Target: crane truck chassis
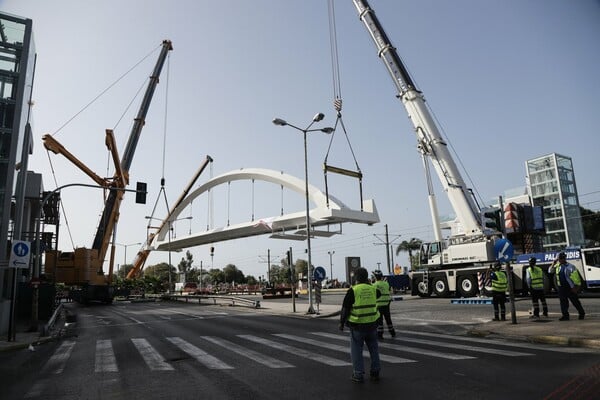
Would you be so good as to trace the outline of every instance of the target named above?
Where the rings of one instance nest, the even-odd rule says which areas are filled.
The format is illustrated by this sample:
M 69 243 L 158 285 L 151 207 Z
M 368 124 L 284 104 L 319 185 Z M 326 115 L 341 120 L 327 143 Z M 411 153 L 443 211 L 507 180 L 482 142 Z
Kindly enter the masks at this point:
M 421 271 L 412 271 L 411 276 L 411 294 L 427 297 L 433 294 L 439 297 L 472 297 L 478 294 L 483 295 L 489 294 L 489 283 L 484 280 L 490 265 L 480 263 L 470 266 L 465 266 L 458 268 L 429 269 Z M 548 294 L 555 290 L 551 274 L 547 271 L 556 259 L 559 251 L 523 254 L 517 256 L 513 264 L 511 264 L 514 290 L 516 295 L 527 295 L 529 291 L 526 282 L 526 271 L 531 257 L 536 258 L 536 264 L 541 267 L 544 272 L 544 290 Z M 567 261 L 575 266 L 582 277 L 583 289 L 587 291 L 600 291 L 600 247 L 593 248 L 578 248 L 566 249 Z

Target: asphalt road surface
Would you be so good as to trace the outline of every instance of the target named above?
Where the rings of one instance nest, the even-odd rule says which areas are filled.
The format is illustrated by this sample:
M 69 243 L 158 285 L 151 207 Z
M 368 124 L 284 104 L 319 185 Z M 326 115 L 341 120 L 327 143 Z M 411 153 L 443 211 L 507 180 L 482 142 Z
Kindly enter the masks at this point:
M 508 342 L 454 335 L 437 325 L 432 329 L 418 329 L 445 312 L 435 310 L 433 306 L 410 313 L 413 324 L 405 329 L 399 324 L 397 338 L 381 341 L 382 377 L 379 382 L 352 383 L 350 379 L 352 368 L 350 362 L 348 329 L 340 333 L 336 318 L 315 319 L 270 315 L 242 308 L 191 304 L 159 303 L 117 303 L 111 306 L 82 306 L 71 304 L 79 316 L 72 336 L 29 350 L 0 354 L 0 383 L 2 399 L 307 399 L 355 399 L 400 397 L 406 399 L 549 399 L 568 398 L 591 399 L 597 396 L 600 352 L 593 350 Z M 442 325 L 450 328 L 456 324 Z

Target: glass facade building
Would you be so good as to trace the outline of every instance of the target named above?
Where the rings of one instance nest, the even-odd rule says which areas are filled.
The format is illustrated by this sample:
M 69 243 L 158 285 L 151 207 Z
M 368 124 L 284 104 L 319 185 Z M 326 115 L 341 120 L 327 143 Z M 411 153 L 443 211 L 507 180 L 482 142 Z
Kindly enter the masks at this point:
M 583 246 L 585 242 L 574 172 L 572 161 L 570 157 L 554 153 L 526 161 L 529 190 L 533 206 L 542 206 L 546 225 L 546 235 L 542 240 L 545 251 L 560 250 L 570 246 Z
M 22 144 L 31 142 L 27 136 L 31 134 L 30 123 L 30 111 L 36 53 L 32 33 L 32 20 L 0 12 L 0 245 L 0 262 L 6 261 L 9 255 L 8 248 L 14 215 L 11 214 L 17 181 L 16 167 L 31 153 L 32 149 Z

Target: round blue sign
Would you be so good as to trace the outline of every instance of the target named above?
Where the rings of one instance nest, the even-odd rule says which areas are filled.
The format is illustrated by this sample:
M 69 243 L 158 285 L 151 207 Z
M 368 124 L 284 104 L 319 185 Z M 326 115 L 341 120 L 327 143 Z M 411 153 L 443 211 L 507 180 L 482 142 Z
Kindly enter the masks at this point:
M 313 274 L 313 278 L 318 281 L 320 281 L 324 280 L 326 276 L 326 272 L 324 268 L 320 266 L 319 266 L 315 268 Z

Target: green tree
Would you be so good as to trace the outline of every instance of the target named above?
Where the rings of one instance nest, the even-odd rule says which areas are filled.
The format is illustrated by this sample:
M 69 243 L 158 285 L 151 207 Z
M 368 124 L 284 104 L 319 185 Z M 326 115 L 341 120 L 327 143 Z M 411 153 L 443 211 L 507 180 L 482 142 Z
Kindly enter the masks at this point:
M 220 283 L 224 283 L 225 281 L 225 276 L 223 272 L 219 269 L 212 268 L 208 272 L 204 274 L 206 275 L 204 278 L 204 283 L 209 284 L 216 285 Z
M 244 283 L 246 282 L 245 277 L 242 271 L 238 269 L 235 265 L 231 264 L 229 264 L 224 268 L 223 269 L 223 273 L 225 278 L 225 282 L 230 283 Z
M 171 290 L 174 288 L 169 288 L 169 281 L 174 282 L 175 270 L 173 266 L 163 262 L 155 265 L 149 266 L 144 269 L 144 278 L 148 277 L 155 279 L 151 282 L 158 282 L 162 288 L 168 288 Z M 170 274 L 170 279 L 168 278 Z
M 193 256 L 190 251 L 186 251 L 185 258 L 182 258 L 177 267 L 179 272 L 183 275 L 183 282 L 188 282 L 188 275 L 187 277 L 188 272 L 192 269 L 193 260 Z
M 404 241 L 399 244 L 396 249 L 396 255 L 398 255 L 402 252 L 406 252 L 408 253 L 411 270 L 414 268 L 412 267 L 420 265 L 418 254 L 422 244 L 422 240 L 413 237 L 408 241 Z M 413 256 L 413 251 L 416 251 L 417 255 Z

